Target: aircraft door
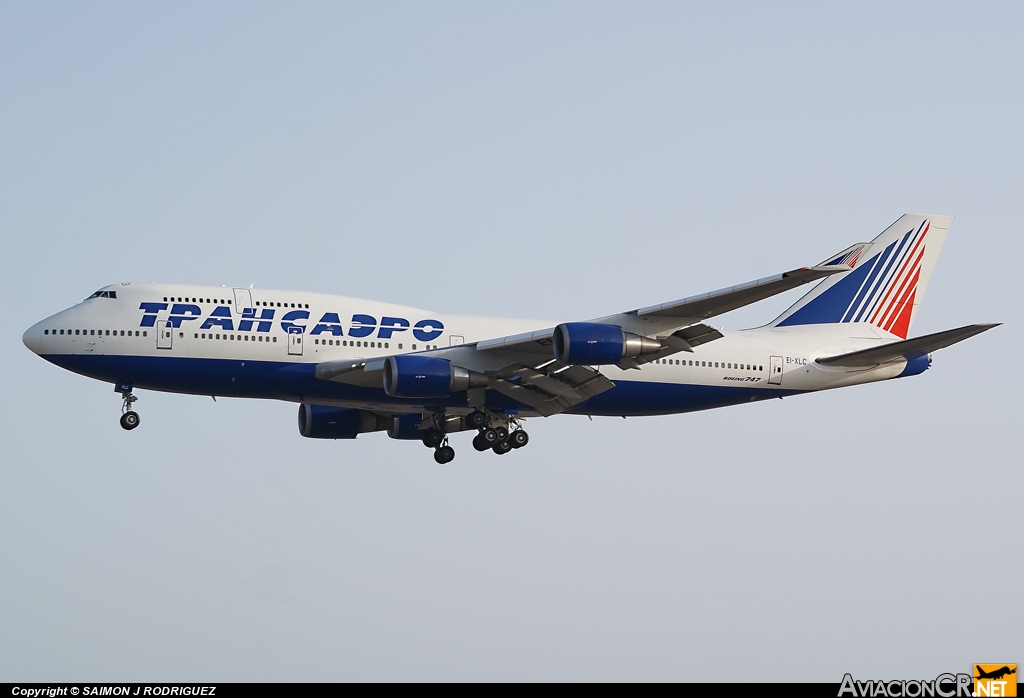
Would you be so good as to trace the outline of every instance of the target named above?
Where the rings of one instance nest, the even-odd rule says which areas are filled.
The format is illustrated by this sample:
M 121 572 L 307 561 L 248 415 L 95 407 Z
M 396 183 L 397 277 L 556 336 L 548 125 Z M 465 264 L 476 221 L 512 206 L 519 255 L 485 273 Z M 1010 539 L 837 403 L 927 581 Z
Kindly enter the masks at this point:
M 303 340 L 302 328 L 294 326 L 289 329 L 287 337 L 288 339 L 288 355 L 294 355 L 301 356 L 303 352 L 302 344 Z
M 769 384 L 781 385 L 783 376 L 783 361 L 782 357 L 776 356 L 770 356 L 770 373 L 768 381 Z
M 245 309 L 253 308 L 250 289 L 235 288 L 233 289 L 234 297 L 235 311 L 238 315 L 242 315 Z
M 159 320 L 156 325 L 157 335 L 157 348 L 170 350 L 172 347 L 174 329 L 172 323 L 168 320 Z

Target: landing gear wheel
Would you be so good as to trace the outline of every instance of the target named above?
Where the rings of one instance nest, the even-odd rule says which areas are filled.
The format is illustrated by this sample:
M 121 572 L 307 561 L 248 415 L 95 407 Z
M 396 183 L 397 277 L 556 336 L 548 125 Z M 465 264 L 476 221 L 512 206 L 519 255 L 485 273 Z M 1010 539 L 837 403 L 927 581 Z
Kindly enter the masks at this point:
M 481 431 L 479 436 L 481 440 L 481 443 L 485 444 L 488 449 L 500 440 L 497 431 L 493 429 L 486 429 Z
M 422 437 L 422 441 L 425 446 L 429 448 L 438 448 L 443 442 L 445 437 L 444 433 L 437 429 L 432 428 L 426 431 Z
M 485 427 L 487 423 L 487 417 L 485 413 L 479 411 L 475 411 L 465 418 L 466 426 L 470 429 L 481 429 Z
M 503 455 L 507 453 L 512 450 L 512 446 L 507 440 L 503 440 L 498 442 L 491 448 L 495 453 L 499 455 Z
M 520 429 L 511 433 L 508 440 L 512 448 L 516 449 L 521 448 L 527 444 L 529 440 L 528 434 L 524 431 Z
M 451 462 L 455 457 L 455 452 L 453 448 L 447 445 L 439 447 L 435 450 L 434 457 L 435 461 L 439 464 L 445 464 Z
M 483 432 L 474 437 L 472 444 L 475 450 L 480 452 L 485 451 L 492 448 L 492 444 L 485 441 Z
M 120 419 L 120 424 L 123 429 L 127 430 L 131 430 L 137 427 L 140 422 L 139 414 L 133 411 L 128 411 L 123 414 Z
M 507 428 L 499 426 L 495 430 L 498 436 L 498 441 L 505 441 L 507 438 L 509 433 Z

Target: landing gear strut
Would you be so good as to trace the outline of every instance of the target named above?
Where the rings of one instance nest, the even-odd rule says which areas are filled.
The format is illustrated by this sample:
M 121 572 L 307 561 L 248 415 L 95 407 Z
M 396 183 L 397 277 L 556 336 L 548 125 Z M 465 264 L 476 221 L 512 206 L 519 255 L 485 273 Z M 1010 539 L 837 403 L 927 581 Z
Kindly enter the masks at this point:
M 122 415 L 120 419 L 120 424 L 123 429 L 127 430 L 131 430 L 137 427 L 140 422 L 139 414 L 133 410 L 132 405 L 139 399 L 131 393 L 131 386 L 120 386 L 115 386 L 115 390 L 121 394 L 123 402 L 122 409 Z
M 433 418 L 433 426 L 424 432 L 422 438 L 422 443 L 428 448 L 434 449 L 434 459 L 439 464 L 446 464 L 452 461 L 455 457 L 455 451 L 448 443 L 448 439 L 444 429 L 445 420 L 442 414 L 440 417 L 436 414 Z

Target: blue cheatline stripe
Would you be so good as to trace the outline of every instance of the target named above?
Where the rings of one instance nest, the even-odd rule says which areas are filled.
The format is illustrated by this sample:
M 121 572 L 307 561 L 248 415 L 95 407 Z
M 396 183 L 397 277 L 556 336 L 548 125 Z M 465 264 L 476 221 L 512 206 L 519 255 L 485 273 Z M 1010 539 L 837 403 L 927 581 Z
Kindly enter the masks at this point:
M 858 313 L 854 321 L 860 321 L 877 303 L 882 291 L 887 287 L 890 280 L 888 276 L 893 267 L 898 267 L 912 247 L 909 243 L 915 236 L 913 235 L 914 231 L 910 230 L 902 239 L 899 246 L 878 278 L 875 288 L 871 292 L 869 302 L 865 302 Z
M 848 307 L 841 322 L 851 322 L 853 314 L 868 291 L 873 284 L 881 269 L 891 256 L 898 241 L 894 241 L 880 254 L 876 257 L 870 273 L 853 301 Z
M 199 395 L 271 399 L 322 404 L 326 401 L 373 404 L 375 411 L 406 412 L 410 405 L 426 405 L 433 408 L 467 407 L 465 393 L 432 400 L 391 398 L 381 388 L 353 386 L 315 378 L 315 364 L 257 361 L 222 359 L 96 355 L 43 355 L 44 359 L 74 372 L 110 383 L 131 383 L 134 388 Z M 752 386 L 705 385 L 628 381 L 615 381 L 616 387 L 572 408 L 569 413 L 614 416 L 639 416 L 690 412 L 798 394 L 802 391 Z M 489 408 L 529 411 L 528 407 L 499 393 L 487 390 L 486 403 Z

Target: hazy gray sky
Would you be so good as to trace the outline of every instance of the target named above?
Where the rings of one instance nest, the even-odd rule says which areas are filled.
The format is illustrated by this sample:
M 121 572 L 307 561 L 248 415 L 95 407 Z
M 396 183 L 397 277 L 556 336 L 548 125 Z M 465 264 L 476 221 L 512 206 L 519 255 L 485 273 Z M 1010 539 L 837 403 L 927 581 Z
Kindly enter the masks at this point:
M 6 399 L 0 407 L 0 680 L 722 679 L 839 681 L 847 670 L 859 678 L 926 678 L 981 662 L 1024 662 L 1021 595 L 1020 310 L 1024 4 L 426 3 L 1 3 L 0 8 L 0 266 Z M 808 264 L 877 234 L 905 211 L 957 216 L 913 330 L 918 335 L 974 322 L 1004 321 L 1006 326 L 937 354 L 932 370 L 911 379 L 691 415 L 630 420 L 563 417 L 530 421 L 531 446 L 499 460 L 456 436 L 457 461 L 440 468 L 421 445 L 372 434 L 347 443 L 301 439 L 291 404 L 140 393 L 141 429 L 124 433 L 112 387 L 65 372 L 33 356 L 20 342 L 25 328 L 113 281 L 169 281 L 307 289 L 464 313 L 581 319 L 693 294 Z M 767 322 L 793 299 L 783 297 L 715 320 L 730 329 Z

